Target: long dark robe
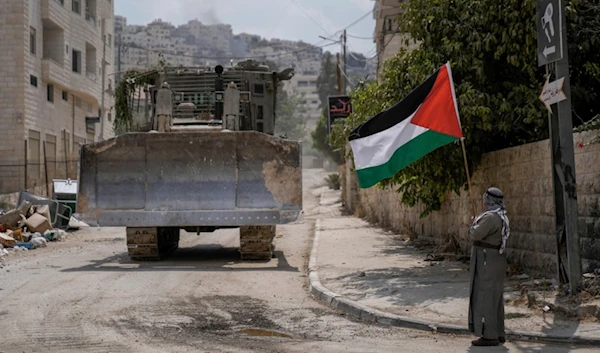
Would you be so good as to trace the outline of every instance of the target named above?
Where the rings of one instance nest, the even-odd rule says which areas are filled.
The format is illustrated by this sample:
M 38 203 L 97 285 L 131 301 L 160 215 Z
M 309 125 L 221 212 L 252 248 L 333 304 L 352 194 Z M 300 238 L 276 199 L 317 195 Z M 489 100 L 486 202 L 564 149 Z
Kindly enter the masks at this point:
M 474 335 L 488 339 L 497 339 L 505 336 L 504 317 L 504 303 L 503 296 L 504 282 L 507 264 L 505 254 L 500 254 L 499 250 L 472 245 L 470 263 L 470 294 L 469 317 L 469 329 Z M 489 214 L 482 217 L 468 232 L 473 241 L 480 241 L 494 245 L 500 245 L 502 240 L 502 220 L 498 215 Z

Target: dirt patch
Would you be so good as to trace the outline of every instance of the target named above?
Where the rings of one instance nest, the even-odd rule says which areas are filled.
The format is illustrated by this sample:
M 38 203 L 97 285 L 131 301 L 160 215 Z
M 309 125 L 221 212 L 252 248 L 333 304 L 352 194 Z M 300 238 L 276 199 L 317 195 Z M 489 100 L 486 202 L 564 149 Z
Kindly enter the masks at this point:
M 275 200 L 280 203 L 285 205 L 294 204 L 301 204 L 302 200 L 302 171 L 300 167 L 291 167 L 283 165 L 276 160 L 263 163 L 262 173 L 265 180 L 265 184 L 267 188 L 272 194 Z
M 260 330 L 285 334 L 285 330 L 268 317 L 276 314 L 261 301 L 245 296 L 210 296 L 206 297 L 194 297 L 181 301 L 170 301 L 153 307 L 143 306 L 131 308 L 130 315 L 116 319 L 108 325 L 116 324 L 126 329 L 142 331 L 151 336 L 160 335 L 167 338 L 173 335 L 199 338 L 204 335 L 220 335 L 235 332 L 246 334 L 242 330 Z

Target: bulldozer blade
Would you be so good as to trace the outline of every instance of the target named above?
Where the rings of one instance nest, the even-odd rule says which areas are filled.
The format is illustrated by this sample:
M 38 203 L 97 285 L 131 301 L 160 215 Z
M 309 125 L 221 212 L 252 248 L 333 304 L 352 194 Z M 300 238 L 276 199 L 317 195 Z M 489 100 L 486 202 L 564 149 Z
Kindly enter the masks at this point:
M 103 226 L 154 227 L 270 225 L 290 223 L 297 220 L 302 209 L 301 143 L 253 131 L 209 131 L 205 132 L 149 133 L 129 133 L 104 141 L 85 145 L 81 148 L 79 177 L 78 210 L 79 217 L 86 223 Z

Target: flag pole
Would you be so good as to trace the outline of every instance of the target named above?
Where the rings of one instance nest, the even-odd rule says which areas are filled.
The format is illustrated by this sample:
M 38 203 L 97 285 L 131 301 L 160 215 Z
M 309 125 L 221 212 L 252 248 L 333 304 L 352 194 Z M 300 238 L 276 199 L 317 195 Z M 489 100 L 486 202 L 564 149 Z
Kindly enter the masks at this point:
M 466 150 L 464 142 L 464 138 L 460 138 L 463 155 L 465 170 L 466 172 L 469 191 L 468 192 L 468 197 L 470 201 L 471 206 L 472 216 L 476 216 L 477 215 L 476 210 L 476 208 L 473 202 L 472 195 L 472 187 L 470 175 L 468 165 L 467 159 Z

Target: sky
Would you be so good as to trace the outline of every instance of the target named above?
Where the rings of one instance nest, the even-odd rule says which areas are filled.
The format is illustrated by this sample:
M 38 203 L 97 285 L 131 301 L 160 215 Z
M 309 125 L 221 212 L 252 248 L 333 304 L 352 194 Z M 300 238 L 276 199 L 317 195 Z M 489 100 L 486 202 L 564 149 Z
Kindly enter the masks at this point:
M 348 50 L 371 56 L 375 54 L 375 44 L 372 39 L 375 22 L 372 13 L 374 0 L 115 0 L 115 14 L 127 17 L 127 24 L 144 25 L 158 18 L 177 26 L 195 18 L 206 24 L 224 23 L 231 25 L 234 34 L 245 32 L 259 35 L 267 39 L 276 38 L 288 40 L 301 40 L 308 43 L 322 45 L 333 43 L 318 37 L 322 36 L 338 39 L 342 29 L 365 15 L 361 21 L 347 29 L 348 39 L 347 38 Z M 341 44 L 334 44 L 323 48 L 332 52 L 339 52 Z

